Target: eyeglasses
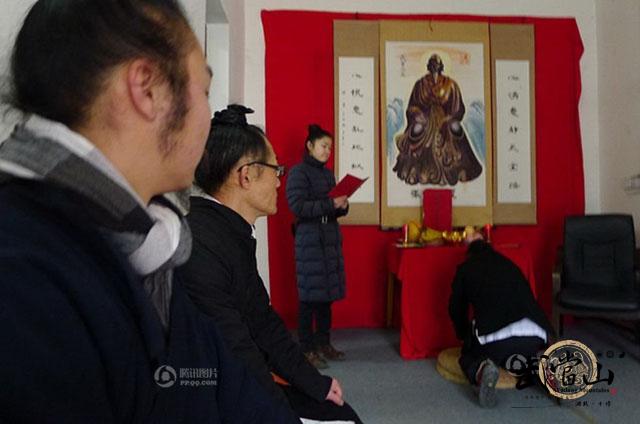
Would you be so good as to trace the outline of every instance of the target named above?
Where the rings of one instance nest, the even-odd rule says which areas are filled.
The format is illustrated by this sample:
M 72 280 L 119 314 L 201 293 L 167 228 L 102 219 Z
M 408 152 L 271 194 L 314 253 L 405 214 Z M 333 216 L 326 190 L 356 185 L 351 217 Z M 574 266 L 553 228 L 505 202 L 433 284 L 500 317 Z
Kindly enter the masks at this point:
M 275 165 L 260 161 L 253 161 L 255 162 L 250 162 L 243 165 L 239 167 L 237 171 L 240 172 L 243 167 L 248 166 L 258 165 L 267 167 L 272 169 L 276 171 L 276 177 L 280 178 L 281 177 L 285 175 L 286 171 L 286 167 L 283 165 Z

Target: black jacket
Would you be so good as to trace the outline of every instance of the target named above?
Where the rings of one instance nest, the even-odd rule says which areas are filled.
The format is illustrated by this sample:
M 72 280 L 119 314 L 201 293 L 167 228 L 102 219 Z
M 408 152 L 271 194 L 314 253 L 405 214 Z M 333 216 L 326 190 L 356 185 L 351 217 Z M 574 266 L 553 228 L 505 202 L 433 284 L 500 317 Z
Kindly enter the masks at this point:
M 344 264 L 342 252 L 342 239 L 337 218 L 347 214 L 348 210 L 334 208 L 333 200 L 327 194 L 336 184 L 334 174 L 323 165 L 325 164 L 306 154 L 303 162 L 295 166 L 291 169 L 287 178 L 286 189 L 287 200 L 290 209 L 296 217 L 295 246 L 296 269 L 299 300 L 306 302 L 328 302 L 345 298 L 345 285 Z
M 171 301 L 169 334 L 165 336 L 158 317 L 140 280 L 134 273 L 125 257 L 100 235 L 92 217 L 93 205 L 71 192 L 43 183 L 14 181 L 0 186 L 0 382 L 0 422 L 141 423 L 297 422 L 284 404 L 274 402 L 243 365 L 227 351 L 212 321 L 197 310 L 184 293 L 178 280 L 174 279 Z M 217 385 L 194 387 L 183 386 L 180 371 L 187 368 L 215 369 Z M 177 379 L 172 387 L 160 388 L 154 380 L 155 371 L 162 365 L 169 365 L 175 370 Z
M 452 291 L 449 303 L 449 313 L 454 325 L 457 337 L 463 341 L 470 333 L 470 323 L 468 317 L 468 306 L 472 306 L 477 330 L 479 335 L 487 335 L 523 318 L 529 318 L 550 334 L 554 333 L 549 322 L 534 298 L 528 282 L 517 265 L 510 260 L 494 250 L 491 246 L 483 241 L 475 241 L 469 246 L 466 260 L 458 268 L 452 286 Z
M 270 373 L 271 369 L 297 388 L 318 401 L 324 401 L 331 387 L 331 378 L 320 374 L 305 358 L 281 319 L 271 306 L 267 292 L 257 270 L 256 255 L 256 241 L 252 236 L 252 226 L 233 210 L 223 205 L 204 198 L 192 197 L 190 213 L 187 218 L 192 229 L 194 240 L 194 247 L 190 260 L 178 270 L 183 276 L 186 289 L 196 305 L 215 320 L 227 344 L 233 353 L 245 361 L 261 383 L 280 399 L 284 399 L 284 394 L 273 381 Z

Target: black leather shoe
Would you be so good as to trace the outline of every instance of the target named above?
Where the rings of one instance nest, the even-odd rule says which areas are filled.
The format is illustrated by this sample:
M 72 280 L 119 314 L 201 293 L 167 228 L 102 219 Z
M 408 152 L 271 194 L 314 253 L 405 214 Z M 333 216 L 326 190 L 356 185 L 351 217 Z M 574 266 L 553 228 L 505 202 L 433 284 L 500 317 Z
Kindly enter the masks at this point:
M 328 363 L 317 353 L 314 351 L 310 351 L 312 352 L 308 352 L 304 353 L 305 356 L 309 363 L 313 366 L 318 369 L 325 369 L 329 367 Z
M 331 344 L 327 344 L 318 348 L 318 352 L 327 360 L 336 361 L 340 361 L 345 359 L 345 353 L 334 348 Z

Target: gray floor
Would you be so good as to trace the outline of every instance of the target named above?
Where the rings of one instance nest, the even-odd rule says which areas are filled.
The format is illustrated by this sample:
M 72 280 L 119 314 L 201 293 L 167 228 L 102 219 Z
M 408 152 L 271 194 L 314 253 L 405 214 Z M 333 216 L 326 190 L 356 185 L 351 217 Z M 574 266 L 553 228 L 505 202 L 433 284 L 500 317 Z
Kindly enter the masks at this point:
M 609 386 L 606 382 L 596 384 L 594 388 L 613 391 L 589 394 L 577 400 L 558 403 L 539 388 L 532 387 L 521 390 L 499 390 L 499 403 L 495 409 L 479 409 L 470 386 L 457 385 L 443 379 L 435 370 L 435 359 L 407 361 L 401 359 L 398 352 L 399 339 L 398 330 L 357 329 L 333 330 L 333 343 L 348 354 L 345 362 L 334 362 L 325 373 L 339 379 L 342 383 L 346 399 L 358 412 L 366 424 L 439 423 L 582 423 L 587 422 L 640 423 L 640 346 L 634 342 L 630 333 L 600 321 L 585 320 L 566 327 L 565 337 L 583 342 L 595 352 L 603 366 L 603 377 L 610 369 L 614 374 L 614 382 Z

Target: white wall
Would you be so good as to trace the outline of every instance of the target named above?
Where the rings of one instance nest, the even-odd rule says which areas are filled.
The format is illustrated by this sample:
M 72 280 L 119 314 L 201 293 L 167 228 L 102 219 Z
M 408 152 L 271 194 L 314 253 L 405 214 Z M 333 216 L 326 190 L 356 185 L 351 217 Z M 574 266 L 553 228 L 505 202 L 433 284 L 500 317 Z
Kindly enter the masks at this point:
M 229 72 L 231 76 L 229 83 L 229 99 L 230 103 L 242 103 L 245 95 L 245 88 L 244 81 L 247 77 L 245 71 L 245 58 L 248 56 L 243 51 L 245 44 L 245 11 L 244 0 L 221 0 L 222 5 L 226 14 L 229 24 L 229 46 L 230 50 L 229 67 Z
M 209 101 L 212 111 L 220 110 L 226 107 L 229 103 L 229 23 L 206 24 L 206 53 L 207 61 L 213 72 L 213 76 L 210 91 Z
M 262 51 L 249 53 L 243 49 L 247 48 L 247 36 L 253 37 L 250 44 L 255 45 L 255 31 L 246 31 L 248 27 L 255 27 L 262 36 L 262 28 L 259 18 L 259 9 L 257 19 L 249 19 L 248 25 L 245 0 L 220 0 L 225 11 L 229 24 L 229 47 L 230 51 L 229 66 L 230 77 L 229 86 L 229 103 L 240 103 L 248 106 L 256 111 L 250 118 L 250 122 L 264 128 L 265 123 L 264 114 L 264 41 L 261 42 Z M 258 270 L 268 291 L 270 286 L 268 260 L 268 239 L 266 218 L 260 218 L 256 221 L 257 255 Z M 255 85 L 250 82 L 255 78 L 262 81 L 262 102 L 253 102 L 250 90 L 255 89 Z M 249 86 L 246 81 L 250 81 Z
M 601 202 L 603 212 L 617 212 L 633 214 L 636 228 L 636 241 L 640 243 L 640 192 L 629 194 L 623 190 L 625 180 L 629 177 L 640 173 L 640 51 L 638 44 L 640 40 L 640 0 L 596 0 L 598 44 L 600 146 L 599 150 L 601 164 L 600 168 Z
M 193 30 L 199 42 L 203 49 L 205 48 L 206 18 L 206 0 L 180 0 L 181 3 Z
M 598 71 L 596 33 L 595 0 L 487 0 L 483 1 L 465 0 L 372 0 L 366 1 L 354 0 L 271 0 L 222 0 L 228 16 L 232 33 L 241 32 L 230 39 L 231 63 L 245 69 L 243 73 L 230 72 L 232 76 L 241 78 L 242 82 L 231 82 L 242 86 L 242 94 L 235 99 L 257 110 L 253 122 L 263 125 L 265 121 L 264 38 L 259 11 L 285 9 L 407 14 L 435 14 L 439 13 L 456 14 L 539 16 L 558 17 L 576 17 L 585 49 L 581 62 L 582 78 L 582 97 L 580 103 L 580 113 L 585 175 L 586 211 L 594 213 L 600 212 L 600 179 L 599 172 Z M 266 223 L 259 222 L 259 252 L 266 249 Z M 268 265 L 265 254 L 259 265 L 264 280 L 268 283 Z M 226 8 L 230 5 L 243 16 L 232 16 Z M 626 0 L 632 2 L 639 0 Z

